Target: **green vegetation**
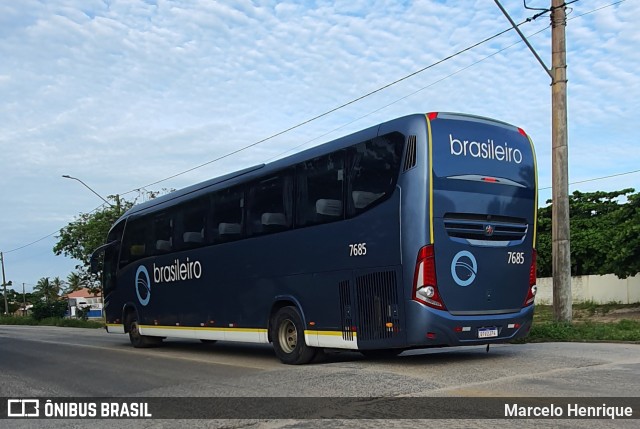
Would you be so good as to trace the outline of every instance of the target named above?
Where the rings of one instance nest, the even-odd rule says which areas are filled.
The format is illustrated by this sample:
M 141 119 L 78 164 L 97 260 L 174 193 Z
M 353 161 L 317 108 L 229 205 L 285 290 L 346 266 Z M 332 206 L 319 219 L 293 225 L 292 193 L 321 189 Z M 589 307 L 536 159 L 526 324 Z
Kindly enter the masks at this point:
M 0 325 L 22 325 L 45 326 L 75 327 L 78 328 L 91 328 L 95 329 L 104 327 L 104 323 L 101 321 L 94 321 L 90 320 L 86 321 L 78 319 L 70 319 L 50 317 L 39 320 L 32 317 L 8 316 L 0 316 Z
M 634 189 L 630 188 L 612 192 L 601 191 L 586 193 L 575 191 L 569 198 L 571 225 L 571 272 L 573 276 L 614 274 L 620 278 L 626 278 L 640 272 L 640 193 L 633 193 Z M 552 205 L 538 209 L 537 247 L 538 253 L 537 267 L 539 277 L 551 277 L 552 254 L 551 221 Z
M 625 319 L 617 322 L 610 323 L 596 322 L 587 322 L 570 324 L 554 322 L 534 325 L 525 341 L 530 342 L 573 341 L 601 341 L 605 342 L 616 341 L 629 341 L 640 342 L 640 321 L 627 320 Z
M 90 257 L 95 249 L 104 244 L 109 230 L 119 217 L 134 205 L 140 197 L 144 200 L 148 200 L 172 191 L 174 189 L 163 189 L 159 191 L 141 191 L 137 199 L 130 201 L 124 200 L 117 196 L 111 195 L 106 198 L 115 202 L 113 205 L 108 205 L 87 213 L 82 213 L 73 221 L 61 229 L 57 238 L 58 240 L 52 251 L 57 255 L 64 255 L 79 261 L 75 272 L 70 274 L 67 282 L 70 290 L 76 290 L 81 287 L 86 287 L 92 292 L 98 292 L 100 288 L 99 277 L 90 273 Z
M 525 339 L 516 341 L 517 343 L 530 342 L 573 341 L 623 341 L 640 342 L 640 304 L 626 305 L 615 303 L 597 304 L 592 301 L 573 305 L 573 324 L 553 322 L 553 310 L 552 306 L 536 305 L 533 326 L 529 334 Z

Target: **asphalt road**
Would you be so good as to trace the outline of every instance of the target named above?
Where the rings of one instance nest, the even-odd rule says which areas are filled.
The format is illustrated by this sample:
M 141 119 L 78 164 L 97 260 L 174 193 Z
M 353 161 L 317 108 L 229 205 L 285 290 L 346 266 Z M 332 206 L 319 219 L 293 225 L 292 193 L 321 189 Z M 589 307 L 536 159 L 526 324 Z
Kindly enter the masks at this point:
M 101 330 L 21 326 L 0 326 L 0 398 L 75 396 L 80 397 L 293 397 L 417 397 L 416 406 L 429 407 L 429 397 L 459 396 L 462 409 L 466 398 L 531 396 L 546 397 L 640 397 L 640 344 L 610 344 L 554 343 L 493 346 L 488 354 L 483 347 L 475 347 L 408 351 L 393 359 L 371 361 L 354 352 L 328 353 L 323 362 L 304 366 L 289 366 L 281 364 L 269 346 L 218 342 L 212 345 L 180 340 L 166 340 L 162 347 L 151 349 L 132 349 L 125 335 L 110 335 Z M 639 420 L 475 420 L 308 420 L 301 416 L 295 419 L 279 420 L 250 419 L 209 421 L 193 420 L 147 420 L 91 421 L 91 427 L 176 427 L 181 422 L 192 427 L 245 427 L 268 428 L 321 427 L 429 427 L 493 427 L 497 424 L 504 427 L 637 427 Z M 87 427 L 87 421 L 6 420 L 0 423 L 1 427 Z

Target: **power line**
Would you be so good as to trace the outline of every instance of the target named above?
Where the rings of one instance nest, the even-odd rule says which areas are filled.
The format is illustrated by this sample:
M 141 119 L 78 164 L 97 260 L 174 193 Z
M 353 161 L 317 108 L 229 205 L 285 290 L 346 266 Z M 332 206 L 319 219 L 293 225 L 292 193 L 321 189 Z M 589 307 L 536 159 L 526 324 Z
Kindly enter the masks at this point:
M 256 142 L 217 158 L 168 177 L 123 193 L 118 195 L 126 195 L 171 179 L 195 170 L 202 167 L 225 158 L 274 138 L 336 111 L 372 95 L 459 55 L 514 29 L 510 27 L 477 43 L 421 69 L 346 103 L 282 131 Z M 413 95 L 471 67 L 521 42 L 519 41 L 440 79 L 433 82 L 429 85 L 377 109 L 365 115 L 291 149 L 287 150 L 286 153 L 347 126 Z M 18 251 L 42 241 L 59 232 L 61 228 L 32 242 L 4 252 L 6 254 Z M 627 172 L 569 183 L 571 185 L 600 180 L 639 172 L 640 170 Z M 569 20 L 575 19 L 627 1 L 620 0 L 570 18 Z M 538 14 L 518 24 L 520 26 L 542 15 Z M 547 27 L 529 36 L 529 38 L 549 28 Z M 104 205 L 97 207 L 89 213 L 93 213 Z M 545 187 L 538 190 L 546 190 L 552 187 Z
M 245 146 L 221 156 L 172 175 L 137 188 L 118 194 L 123 195 L 135 192 L 142 188 L 146 188 L 180 176 L 231 156 L 284 134 L 344 108 L 412 77 L 479 46 L 512 30 L 513 26 L 484 39 L 470 46 L 407 75 L 345 103 L 320 114 L 260 140 Z M 622 3 L 627 0 L 620 0 L 615 2 L 571 18 L 573 19 Z M 517 27 L 536 19 L 550 11 L 552 9 L 548 9 L 531 17 L 526 19 L 517 25 Z M 578 2 L 580 0 L 575 0 L 564 3 L 564 6 Z
M 365 118 L 410 97 L 443 81 L 472 67 L 512 47 L 522 43 L 522 40 L 518 40 L 512 44 L 496 51 L 489 55 L 466 66 L 439 79 L 434 81 L 428 85 L 421 88 L 374 110 L 327 132 L 303 143 L 293 147 L 265 161 L 269 162 L 282 156 L 290 152 L 298 149 L 314 141 L 330 134 Z M 526 37 L 532 37 L 547 30 L 551 26 L 548 26 L 540 30 Z
M 592 10 L 572 17 L 567 19 L 567 20 L 571 20 L 582 17 L 583 16 L 594 13 L 606 8 L 614 6 L 618 4 L 620 4 L 626 1 L 627 0 L 620 0 L 615 2 Z
M 118 195 L 125 195 L 136 191 L 137 189 L 149 187 L 182 175 L 223 159 L 260 144 L 291 131 L 337 111 L 373 95 L 423 72 L 477 47 L 506 33 L 512 30 L 513 26 L 484 39 L 472 45 L 420 69 L 402 77 L 394 81 L 331 109 L 274 134 L 221 156 L 165 178 L 120 194 Z M 516 26 L 519 26 L 529 21 L 525 20 Z
M 35 244 L 44 240 L 58 233 L 59 233 L 62 228 L 60 228 L 55 231 L 40 238 L 29 243 L 13 249 L 4 252 L 2 252 L 6 254 L 18 251 Z M 100 209 L 105 204 L 101 204 L 101 205 L 97 207 L 88 213 L 89 214 L 93 213 Z
M 604 176 L 593 178 L 582 180 L 580 181 L 570 182 L 569 185 L 574 185 L 601 180 L 627 175 L 638 173 L 640 172 L 640 168 L 636 170 L 620 173 Z M 539 191 L 544 190 L 551 189 L 551 187 L 546 187 L 542 188 L 539 188 Z

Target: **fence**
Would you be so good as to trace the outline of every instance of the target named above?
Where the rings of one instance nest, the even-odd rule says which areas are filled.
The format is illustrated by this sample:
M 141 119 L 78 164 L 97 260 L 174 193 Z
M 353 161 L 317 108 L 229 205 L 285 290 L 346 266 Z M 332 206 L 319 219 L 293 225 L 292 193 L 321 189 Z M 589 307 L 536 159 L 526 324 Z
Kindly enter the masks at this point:
M 602 276 L 594 275 L 572 277 L 571 283 L 573 302 L 578 303 L 588 301 L 603 304 L 614 302 L 625 304 L 640 303 L 640 274 L 624 279 L 620 279 L 612 274 Z M 552 278 L 537 278 L 538 291 L 536 297 L 536 304 L 541 304 L 548 305 L 553 303 L 553 293 Z

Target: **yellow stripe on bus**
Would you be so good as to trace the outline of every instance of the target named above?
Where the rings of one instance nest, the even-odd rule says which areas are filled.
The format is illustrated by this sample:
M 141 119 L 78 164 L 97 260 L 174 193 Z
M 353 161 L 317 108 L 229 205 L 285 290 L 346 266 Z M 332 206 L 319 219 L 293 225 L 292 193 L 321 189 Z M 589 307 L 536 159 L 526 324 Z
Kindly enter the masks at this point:
M 342 331 L 324 331 L 310 330 L 306 330 L 304 331 L 305 335 L 311 335 L 330 336 L 341 336 L 346 333 Z M 357 332 L 345 332 L 352 335 L 355 336 L 353 337 L 357 336 Z
M 210 327 L 188 326 L 172 326 L 150 325 L 140 325 L 141 328 L 146 329 L 163 329 L 186 330 L 213 331 L 226 332 L 243 332 L 262 333 L 266 333 L 268 329 L 258 328 L 238 328 L 216 327 Z
M 533 157 L 534 173 L 534 184 L 535 182 L 534 191 L 534 221 L 533 244 L 533 248 L 536 249 L 537 227 L 537 221 L 538 199 L 538 181 L 537 162 L 535 149 L 532 141 L 528 134 L 527 135 L 531 148 Z
M 425 115 L 427 121 L 428 141 L 428 153 L 429 193 L 429 217 L 430 239 L 430 244 L 434 244 L 434 232 L 433 209 L 433 172 L 432 145 L 432 133 L 430 121 L 428 115 Z

